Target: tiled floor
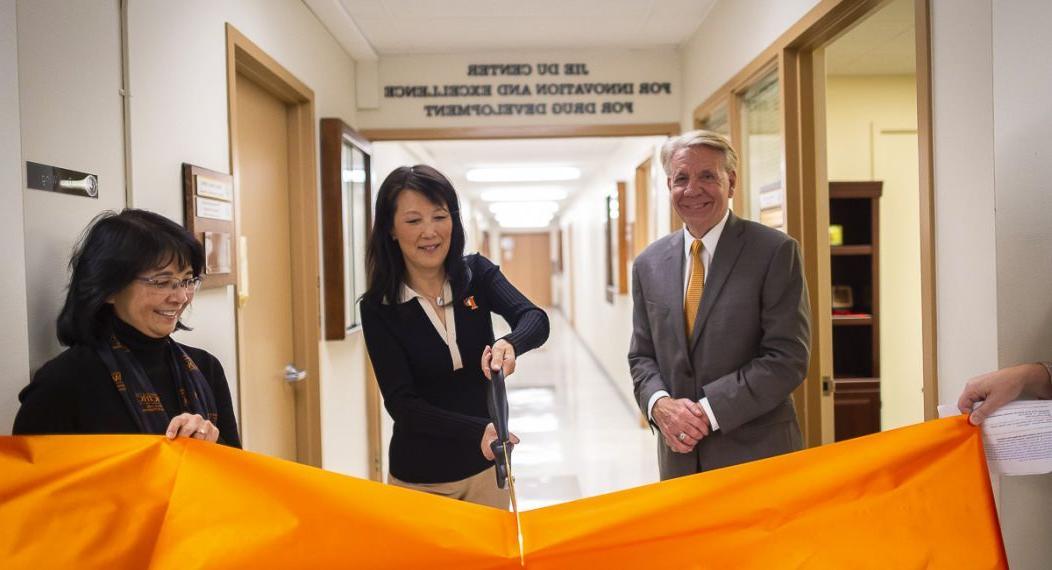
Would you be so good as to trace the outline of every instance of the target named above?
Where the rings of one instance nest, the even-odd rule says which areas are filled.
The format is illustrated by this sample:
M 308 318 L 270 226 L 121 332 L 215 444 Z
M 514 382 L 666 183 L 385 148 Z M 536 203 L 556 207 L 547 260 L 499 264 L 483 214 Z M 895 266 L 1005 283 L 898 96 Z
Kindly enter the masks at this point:
M 523 440 L 513 451 L 512 462 L 520 510 L 526 510 L 651 483 L 658 480 L 654 435 L 639 426 L 638 415 L 617 392 L 560 313 L 549 309 L 552 328 L 548 342 L 543 347 L 525 355 L 519 363 L 516 373 L 509 378 L 510 429 Z M 498 317 L 495 321 L 495 332 L 499 338 L 508 328 Z

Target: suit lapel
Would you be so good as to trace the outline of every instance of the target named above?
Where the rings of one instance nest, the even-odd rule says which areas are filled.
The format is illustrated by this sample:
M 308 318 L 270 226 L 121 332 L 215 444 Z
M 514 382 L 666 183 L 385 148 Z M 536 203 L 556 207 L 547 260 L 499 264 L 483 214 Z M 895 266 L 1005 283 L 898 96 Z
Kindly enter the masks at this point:
M 679 340 L 679 350 L 686 352 L 688 342 L 684 333 L 686 325 L 683 307 L 684 303 L 683 294 L 683 280 L 685 259 L 684 252 L 684 233 L 680 229 L 669 242 L 669 246 L 664 253 L 662 267 L 666 268 L 668 277 L 659 277 L 656 281 L 661 284 L 660 295 L 660 302 L 669 307 L 671 320 L 675 330 L 681 333 L 673 336 Z
M 691 352 L 696 345 L 702 331 L 716 301 L 736 263 L 744 245 L 743 233 L 746 226 L 732 212 L 729 216 L 714 253 L 705 282 L 704 289 L 689 347 Z

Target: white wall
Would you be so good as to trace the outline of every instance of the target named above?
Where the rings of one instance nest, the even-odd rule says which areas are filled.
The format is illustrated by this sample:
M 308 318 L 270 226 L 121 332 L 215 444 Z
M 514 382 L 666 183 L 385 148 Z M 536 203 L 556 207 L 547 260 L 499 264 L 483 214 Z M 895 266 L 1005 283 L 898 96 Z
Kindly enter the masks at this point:
M 993 106 L 996 246 L 998 365 L 1003 367 L 1021 362 L 1052 359 L 1052 224 L 1048 223 L 1052 205 L 1052 149 L 1048 135 L 1052 128 L 1052 78 L 1047 65 L 1036 60 L 1052 52 L 1052 40 L 1046 26 L 1052 19 L 1052 4 L 1045 2 L 997 2 L 993 2 Z M 1023 478 L 1002 478 L 1000 489 L 1001 521 L 1012 568 L 1052 568 L 1052 544 L 1046 538 L 1052 534 L 1052 474 Z
M 828 173 L 830 181 L 877 180 L 884 182 L 880 201 L 880 337 L 881 427 L 886 430 L 924 421 L 923 400 L 920 257 L 919 199 L 916 97 L 916 80 L 914 75 L 879 76 L 829 76 L 826 85 Z
M 573 273 L 574 305 L 567 308 L 574 313 L 575 327 L 582 340 L 621 394 L 626 403 L 637 409 L 627 358 L 632 327 L 632 295 L 615 295 L 613 304 L 606 303 L 605 219 L 606 195 L 616 190 L 617 181 L 625 182 L 630 193 L 634 191 L 636 167 L 649 157 L 654 157 L 660 138 L 634 138 L 624 140 L 596 175 L 591 178 L 587 187 L 576 195 L 560 216 L 559 226 L 570 231 L 573 251 L 563 257 L 567 266 L 559 287 L 566 292 L 570 288 L 569 272 Z M 652 205 L 667 200 L 660 192 L 662 185 L 651 199 Z M 604 331 L 620 331 L 610 335 Z M 617 283 L 615 254 L 615 284 Z
M 962 3 L 951 0 L 932 0 L 932 56 L 936 254 L 937 339 L 940 404 L 954 404 L 968 378 L 997 367 L 997 277 L 995 273 L 995 181 L 994 176 L 992 14 L 989 0 Z
M 23 192 L 19 107 L 18 68 L 18 55 L 16 35 L 16 0 L 0 0 L 0 186 L 6 207 L 0 210 L 0 243 L 6 244 L 6 266 L 0 277 L 0 287 L 4 292 L 5 301 L 0 306 L 0 321 L 5 325 L 0 331 L 0 352 L 3 368 L 7 371 L 0 380 L 0 434 L 9 434 L 18 405 L 17 394 L 29 379 L 24 241 L 22 208 Z
M 126 204 L 123 153 L 119 16 L 118 1 L 72 4 L 58 0 L 17 1 L 18 76 L 22 159 L 98 175 L 98 199 L 26 189 L 23 169 L 19 169 L 24 224 L 29 360 L 30 368 L 34 370 L 62 350 L 55 335 L 55 320 L 64 299 L 68 280 L 67 265 L 74 242 L 91 219 L 103 209 L 121 210 Z
M 1052 358 L 1052 227 L 1048 223 L 1052 166 L 1047 135 L 1052 123 L 1047 102 L 1052 93 L 1052 81 L 1033 58 L 1052 49 L 1045 25 L 1052 17 L 1052 7 L 1048 3 L 934 0 L 932 29 L 939 324 L 940 403 L 954 403 L 966 378 L 992 369 L 1026 361 Z M 1001 478 L 999 487 L 1000 521 L 1010 564 L 1015 569 L 1052 567 L 1052 545 L 1046 539 L 1052 531 L 1052 476 Z
M 683 74 L 682 78 L 683 90 L 681 124 L 684 130 L 693 128 L 693 110 L 774 42 L 784 32 L 817 4 L 817 0 L 723 0 L 715 3 L 710 13 L 695 33 L 681 47 Z

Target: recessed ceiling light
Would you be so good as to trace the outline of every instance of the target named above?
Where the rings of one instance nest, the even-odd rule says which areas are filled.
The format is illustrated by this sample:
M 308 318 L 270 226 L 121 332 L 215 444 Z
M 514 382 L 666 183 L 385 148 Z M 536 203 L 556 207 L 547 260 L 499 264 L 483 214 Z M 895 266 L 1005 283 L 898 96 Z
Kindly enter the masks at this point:
M 482 191 L 480 195 L 481 199 L 488 202 L 523 201 L 556 201 L 565 199 L 568 194 L 566 189 L 556 186 L 514 186 L 508 187 L 494 188 Z
M 579 179 L 581 175 L 580 169 L 575 167 L 557 166 L 530 166 L 525 167 L 476 168 L 470 169 L 466 172 L 467 180 L 473 182 L 537 182 L 574 180 Z
M 555 213 L 559 208 L 558 203 L 550 201 L 542 202 L 500 202 L 489 204 L 489 210 L 496 215 L 506 214 L 545 214 L 550 215 Z
M 498 214 L 494 217 L 502 228 L 541 228 L 549 226 L 553 216 L 552 214 L 539 213 L 535 214 L 531 213 L 510 212 Z
M 348 170 L 346 169 L 342 171 L 343 177 L 343 182 L 361 183 L 365 182 L 366 177 L 365 174 L 365 170 L 361 169 L 356 169 Z

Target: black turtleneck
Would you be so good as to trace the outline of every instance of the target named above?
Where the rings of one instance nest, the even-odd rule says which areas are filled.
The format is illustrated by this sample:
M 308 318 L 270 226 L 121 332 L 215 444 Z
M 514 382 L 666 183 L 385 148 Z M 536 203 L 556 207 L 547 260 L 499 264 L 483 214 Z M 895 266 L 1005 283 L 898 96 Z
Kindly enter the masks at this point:
M 166 413 L 171 418 L 185 411 L 178 396 L 171 368 L 171 361 L 169 357 L 171 347 L 167 337 L 159 339 L 147 336 L 115 316 L 113 320 L 113 330 L 117 337 L 129 348 L 149 379 L 154 389 L 159 396 Z
M 17 435 L 52 434 L 139 434 L 136 422 L 114 385 L 107 369 L 92 347 L 76 345 L 46 363 L 35 373 L 31 382 L 19 395 L 21 406 L 15 419 L 13 433 Z M 130 325 L 113 317 L 113 332 L 126 345 L 143 368 L 160 398 L 169 418 L 185 412 L 177 395 L 168 353 L 172 350 L 167 338 L 158 339 L 146 336 Z M 229 390 L 221 364 L 215 357 L 205 351 L 184 345 L 180 345 L 197 365 L 213 392 L 218 413 L 219 442 L 239 448 L 240 443 Z

